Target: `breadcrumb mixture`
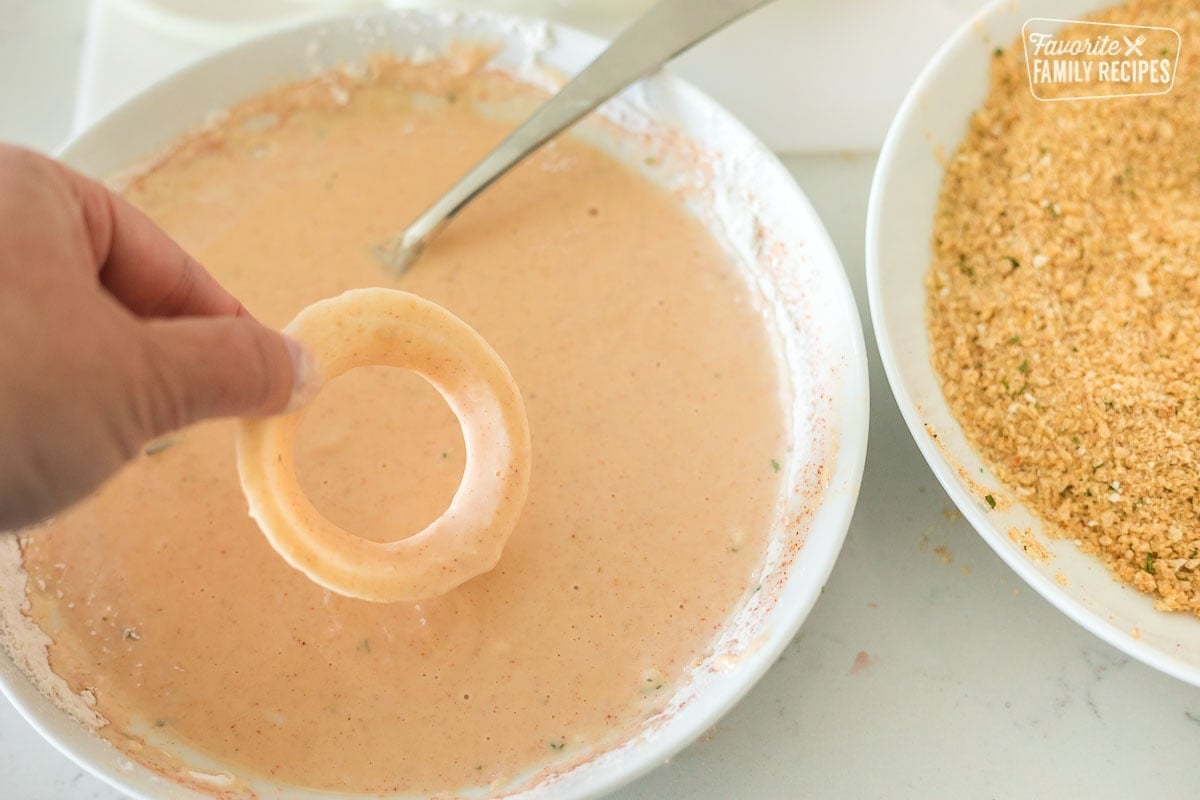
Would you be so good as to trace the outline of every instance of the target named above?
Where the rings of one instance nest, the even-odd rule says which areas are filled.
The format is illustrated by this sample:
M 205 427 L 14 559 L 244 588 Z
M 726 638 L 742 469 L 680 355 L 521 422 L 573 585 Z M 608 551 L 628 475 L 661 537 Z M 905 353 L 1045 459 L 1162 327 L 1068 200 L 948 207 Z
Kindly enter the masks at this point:
M 968 135 L 948 164 L 934 230 L 934 262 L 927 276 L 929 332 L 945 397 L 968 436 L 1007 485 L 1058 534 L 1099 557 L 1118 578 L 1155 597 L 1159 609 L 1200 611 L 1200 74 L 1200 14 L 1177 2 L 1132 2 L 1092 17 L 1098 21 L 1175 27 L 1183 39 L 1174 89 L 1163 96 L 1039 103 L 1030 92 L 1021 42 L 995 52 L 989 97 L 971 121 Z

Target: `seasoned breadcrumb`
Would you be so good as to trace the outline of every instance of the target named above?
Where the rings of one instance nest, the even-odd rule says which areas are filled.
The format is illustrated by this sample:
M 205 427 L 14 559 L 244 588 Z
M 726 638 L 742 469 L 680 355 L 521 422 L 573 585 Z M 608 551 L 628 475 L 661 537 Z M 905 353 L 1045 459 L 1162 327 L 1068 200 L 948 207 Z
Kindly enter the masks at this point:
M 1073 540 L 1100 559 L 1118 578 L 1155 597 L 1159 609 L 1200 611 L 1200 70 L 1200 14 L 1179 2 L 1132 2 L 1094 16 L 1098 21 L 1175 27 L 1183 39 L 1173 91 L 1154 97 L 1039 102 L 1030 94 L 1021 44 L 995 52 L 989 97 L 972 119 L 968 134 L 948 164 L 934 229 L 934 262 L 927 276 L 929 333 L 945 397 L 969 438 L 1001 478 L 1046 524 L 1047 531 Z

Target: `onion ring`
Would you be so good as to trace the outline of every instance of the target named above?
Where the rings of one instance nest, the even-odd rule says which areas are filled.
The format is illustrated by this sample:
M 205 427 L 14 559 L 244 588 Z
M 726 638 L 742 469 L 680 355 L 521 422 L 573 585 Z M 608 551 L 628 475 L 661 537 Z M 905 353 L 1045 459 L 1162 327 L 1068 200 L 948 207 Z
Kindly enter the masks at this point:
M 527 496 L 531 462 L 529 429 L 523 403 L 512 375 L 495 351 L 468 325 L 439 306 L 406 292 L 376 288 L 350 291 L 304 308 L 283 331 L 310 347 L 322 384 L 357 366 L 384 365 L 404 368 L 424 376 L 443 396 L 459 420 L 467 450 L 463 479 L 446 511 L 419 533 L 398 541 L 379 544 L 351 534 L 326 519 L 305 496 L 294 473 L 294 440 L 305 410 L 268 418 L 240 419 L 237 439 L 238 469 L 251 514 L 277 553 L 315 582 L 342 595 L 379 602 L 413 602 L 446 593 L 466 581 L 493 568 L 517 522 Z

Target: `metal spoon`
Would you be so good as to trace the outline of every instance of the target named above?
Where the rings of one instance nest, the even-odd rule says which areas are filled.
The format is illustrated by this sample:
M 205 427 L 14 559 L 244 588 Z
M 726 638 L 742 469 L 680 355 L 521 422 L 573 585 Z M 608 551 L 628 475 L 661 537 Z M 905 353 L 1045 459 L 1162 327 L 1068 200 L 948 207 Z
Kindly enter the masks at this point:
M 398 276 L 405 273 L 444 226 L 471 200 L 529 154 L 633 82 L 659 68 L 663 64 L 720 29 L 771 0 L 660 0 L 629 26 L 596 59 L 536 111 L 442 197 L 398 235 L 379 248 L 379 255 Z

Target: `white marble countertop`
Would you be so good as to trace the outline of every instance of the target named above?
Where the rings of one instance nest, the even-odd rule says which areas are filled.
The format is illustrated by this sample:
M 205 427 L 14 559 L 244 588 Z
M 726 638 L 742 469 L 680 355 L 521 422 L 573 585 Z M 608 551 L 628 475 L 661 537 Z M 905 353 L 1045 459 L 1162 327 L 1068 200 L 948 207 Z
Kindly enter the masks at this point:
M 623 800 L 671 798 L 970 798 L 1195 796 L 1200 765 L 1200 691 L 1154 672 L 1092 637 L 1027 588 L 959 517 L 922 460 L 899 416 L 878 362 L 866 313 L 863 244 L 865 206 L 875 154 L 816 154 L 784 159 L 821 214 L 843 259 L 866 323 L 872 386 L 871 442 L 860 501 L 843 553 L 820 601 L 785 655 L 743 702 L 694 745 L 661 768 L 616 795 Z M 0 137 L 49 150 L 69 131 L 87 0 L 0 0 Z M 0 798 L 16 800 L 116 800 L 122 796 L 85 773 L 39 738 L 8 704 L 0 700 Z

